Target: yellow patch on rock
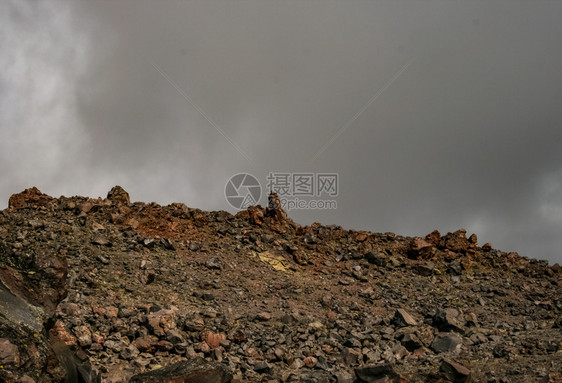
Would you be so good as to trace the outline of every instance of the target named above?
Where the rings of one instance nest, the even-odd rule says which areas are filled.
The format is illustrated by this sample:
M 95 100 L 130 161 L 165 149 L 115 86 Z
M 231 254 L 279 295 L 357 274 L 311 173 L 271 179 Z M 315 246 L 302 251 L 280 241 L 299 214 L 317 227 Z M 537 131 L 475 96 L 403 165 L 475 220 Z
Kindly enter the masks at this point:
M 251 255 L 256 258 L 263 262 L 270 264 L 274 269 L 278 271 L 289 272 L 288 267 L 284 264 L 286 264 L 286 260 L 282 256 L 273 254 L 268 251 L 258 253 L 252 251 Z

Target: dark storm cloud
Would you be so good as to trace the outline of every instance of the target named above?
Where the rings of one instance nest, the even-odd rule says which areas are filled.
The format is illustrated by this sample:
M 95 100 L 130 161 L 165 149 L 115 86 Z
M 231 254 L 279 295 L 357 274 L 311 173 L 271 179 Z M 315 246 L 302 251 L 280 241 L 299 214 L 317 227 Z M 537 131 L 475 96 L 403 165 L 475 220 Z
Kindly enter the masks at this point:
M 561 150 L 562 52 L 559 45 L 562 21 L 562 4 L 555 2 L 381 2 L 302 1 L 288 2 L 244 1 L 142 2 L 136 1 L 61 3 L 16 2 L 2 4 L 0 45 L 5 53 L 0 59 L 1 199 L 34 183 L 49 194 L 103 195 L 115 183 L 127 188 L 135 200 L 178 201 L 208 209 L 227 209 L 222 190 L 228 178 L 239 171 L 255 174 L 263 182 L 270 171 L 302 172 L 309 171 L 339 172 L 340 192 L 337 211 L 295 211 L 290 214 L 300 223 L 337 223 L 346 227 L 422 235 L 436 228 L 444 232 L 463 227 L 499 248 L 560 262 L 562 221 L 562 158 Z

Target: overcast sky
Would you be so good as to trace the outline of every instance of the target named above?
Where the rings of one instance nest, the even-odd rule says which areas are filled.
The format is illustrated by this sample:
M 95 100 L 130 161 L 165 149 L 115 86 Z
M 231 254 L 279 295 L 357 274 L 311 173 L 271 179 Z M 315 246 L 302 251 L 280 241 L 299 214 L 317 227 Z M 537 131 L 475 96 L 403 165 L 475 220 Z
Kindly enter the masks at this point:
M 422 236 L 436 229 L 444 233 L 463 227 L 498 249 L 562 263 L 562 1 L 208 1 L 0 1 L 0 208 L 5 208 L 10 195 L 33 185 L 52 196 L 71 195 L 104 196 L 115 183 L 124 187 L 135 201 L 183 202 L 192 207 L 235 212 L 224 199 L 225 184 L 232 175 L 242 172 L 253 174 L 265 185 L 268 172 L 323 172 L 340 174 L 337 210 L 296 210 L 289 213 L 298 223 L 338 224 L 348 228 Z

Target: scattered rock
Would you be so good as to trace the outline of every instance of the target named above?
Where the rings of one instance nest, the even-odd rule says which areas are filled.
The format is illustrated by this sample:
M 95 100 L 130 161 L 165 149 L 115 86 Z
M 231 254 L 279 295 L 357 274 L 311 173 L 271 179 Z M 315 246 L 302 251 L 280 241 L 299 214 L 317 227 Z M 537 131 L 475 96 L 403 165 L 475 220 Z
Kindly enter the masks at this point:
M 437 353 L 451 352 L 455 352 L 459 350 L 462 344 L 462 338 L 458 335 L 454 333 L 440 333 L 436 335 L 436 336 L 431 346 L 432 350 L 433 350 Z
M 378 365 L 366 366 L 354 369 L 357 376 L 362 382 L 373 383 L 381 383 L 387 381 L 390 379 L 398 378 L 399 374 L 394 369 L 393 365 L 387 363 Z
M 355 377 L 351 373 L 344 371 L 340 371 L 335 374 L 336 382 L 337 383 L 352 383 L 355 381 Z
M 210 362 L 200 358 L 195 358 L 188 361 L 184 361 L 173 364 L 169 366 L 133 376 L 129 382 L 132 383 L 174 383 L 178 382 L 185 383 L 227 383 L 232 381 L 232 375 L 228 370 L 226 366 L 216 362 Z
M 221 263 L 219 258 L 217 257 L 212 257 L 207 260 L 206 265 L 207 268 L 213 270 L 220 270 L 221 268 Z
M 440 367 L 440 369 L 444 374 L 446 378 L 453 382 L 458 383 L 468 383 L 472 381 L 471 374 L 470 370 L 464 366 L 460 364 L 449 359 L 444 359 Z
M 367 261 L 380 267 L 386 266 L 386 265 L 388 261 L 388 257 L 387 255 L 380 252 L 369 252 L 365 254 L 365 258 Z
M 41 382 L 61 382 L 68 373 L 72 381 L 91 383 L 128 381 L 133 375 L 152 370 L 160 371 L 149 379 L 135 377 L 136 381 L 183 381 L 164 372 L 179 361 L 203 358 L 228 368 L 236 382 L 407 382 L 401 375 L 435 381 L 474 381 L 506 382 L 516 375 L 523 383 L 556 379 L 552 372 L 562 370 L 558 354 L 562 343 L 560 293 L 561 267 L 477 245 L 477 238 L 461 230 L 442 237 L 437 230 L 421 238 L 346 230 L 338 226 L 297 226 L 274 201 L 267 208 L 253 207 L 234 216 L 226 212 L 206 212 L 180 204 L 130 203 L 125 191 L 116 189 L 106 200 L 80 197 L 53 199 L 35 190 L 17 198 L 0 216 L 0 381 L 16 382 L 41 376 Z M 463 364 L 443 357 L 474 361 L 478 368 L 467 372 Z
M 17 347 L 13 344 L 7 339 L 0 338 L 0 365 L 14 365 L 18 366 L 20 362 L 20 355 Z
M 257 314 L 256 319 L 260 321 L 269 321 L 271 318 L 271 314 L 267 312 L 261 312 Z
M 267 374 L 271 372 L 271 367 L 267 362 L 263 361 L 257 361 L 254 366 L 254 370 L 258 373 L 263 374 Z
M 128 346 L 121 350 L 120 354 L 121 358 L 122 358 L 126 360 L 131 360 L 136 358 L 139 354 L 139 350 L 132 344 Z
M 74 327 L 74 333 L 78 341 L 78 344 L 82 347 L 89 347 L 92 343 L 92 341 L 91 332 L 87 326 L 83 325 L 79 326 Z
M 111 244 L 110 240 L 105 236 L 103 235 L 98 235 L 92 239 L 92 244 L 103 246 L 110 246 Z
M 434 317 L 434 324 L 439 330 L 444 331 L 453 331 L 461 333 L 464 333 L 464 319 L 461 313 L 457 309 L 453 308 L 446 308 L 444 309 L 438 309 Z
M 310 356 L 307 357 L 303 359 L 304 365 L 308 368 L 312 368 L 316 366 L 318 362 L 318 359 L 314 357 Z
M 399 326 L 416 326 L 417 322 L 408 312 L 403 309 L 397 309 L 395 312 L 394 318 L 394 322 Z
M 204 331 L 201 335 L 201 339 L 211 348 L 209 349 L 214 349 L 220 346 L 222 342 L 226 340 L 226 335 L 224 334 L 219 333 L 215 333 L 211 331 Z
M 419 275 L 426 276 L 430 276 L 434 273 L 435 269 L 435 266 L 433 262 L 426 262 L 428 263 L 420 264 L 416 265 L 416 270 Z

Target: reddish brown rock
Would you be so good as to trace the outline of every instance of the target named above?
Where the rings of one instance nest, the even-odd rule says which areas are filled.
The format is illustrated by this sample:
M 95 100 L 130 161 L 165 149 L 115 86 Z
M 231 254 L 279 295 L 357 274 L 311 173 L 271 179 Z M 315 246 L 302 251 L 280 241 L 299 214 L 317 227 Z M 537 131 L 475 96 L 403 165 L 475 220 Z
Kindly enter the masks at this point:
M 364 242 L 368 237 L 368 233 L 364 232 L 359 232 L 358 234 L 357 232 L 356 238 L 355 236 L 356 241 L 360 242 Z
M 215 333 L 211 331 L 203 331 L 201 334 L 201 340 L 203 341 L 212 349 L 218 348 L 221 344 L 221 342 L 225 341 L 226 339 L 226 335 L 221 333 Z
M 13 194 L 9 199 L 9 208 L 14 209 L 18 209 L 26 207 L 30 207 L 35 208 L 43 206 L 47 206 L 54 198 L 40 192 L 36 187 L 31 187 L 33 188 L 26 189 L 22 192 L 17 194 Z
M 61 320 L 57 320 L 54 325 L 50 330 L 51 334 L 57 338 L 61 341 L 67 346 L 73 346 L 77 344 L 77 340 L 66 328 L 64 324 Z
M 316 358 L 312 356 L 307 356 L 309 357 L 304 358 L 303 363 L 304 361 L 304 365 L 308 368 L 312 368 L 315 367 L 318 362 L 317 358 Z
M 448 261 L 451 261 L 456 259 L 459 257 L 459 253 L 457 253 L 448 249 L 445 249 L 443 253 L 444 255 L 444 259 Z
M 176 323 L 175 319 L 176 315 L 174 310 L 159 310 L 158 312 L 152 313 L 147 316 L 148 325 L 149 329 L 153 331 L 156 336 L 163 336 L 170 330 L 176 328 Z
M 482 250 L 486 252 L 488 252 L 492 250 L 492 247 L 490 243 L 486 243 L 482 246 Z
M 260 320 L 261 321 L 267 321 L 271 319 L 271 314 L 267 312 L 261 312 L 257 314 L 256 319 Z
M 470 243 L 466 236 L 466 229 L 459 229 L 453 233 L 449 233 L 441 239 L 441 247 L 452 251 L 458 253 L 465 253 L 469 249 Z
M 468 239 L 468 247 L 466 251 L 466 254 L 472 257 L 469 258 L 472 260 L 476 252 L 478 243 L 476 234 L 472 234 Z
M 108 318 L 117 318 L 119 310 L 117 307 L 113 306 L 109 306 L 104 309 L 104 315 Z
M 20 355 L 17 347 L 13 344 L 7 339 L 0 338 L 0 365 L 13 365 L 18 366 L 20 362 Z
M 155 351 L 158 343 L 158 338 L 154 336 L 150 335 L 146 335 L 148 336 L 140 337 L 134 340 L 133 344 L 137 347 L 139 351 L 143 352 L 147 352 L 150 353 Z
M 159 351 L 163 352 L 167 352 L 171 351 L 174 347 L 174 346 L 171 342 L 164 340 L 162 340 L 158 342 L 156 346 Z
M 104 337 L 96 333 L 92 333 L 91 335 L 92 339 L 92 342 L 99 344 L 103 344 L 104 342 Z
M 471 371 L 469 369 L 462 365 L 449 359 L 445 359 L 442 363 L 440 368 L 446 377 L 446 378 L 455 383 L 468 383 L 472 381 L 471 375 Z
M 426 241 L 430 243 L 434 246 L 438 246 L 440 242 L 441 238 L 441 235 L 439 231 L 438 230 L 434 230 L 434 231 L 427 235 L 426 234 L 425 241 Z
M 253 225 L 261 226 L 263 224 L 264 216 L 264 209 L 259 206 L 252 206 L 247 209 L 249 222 Z
M 408 256 L 415 259 L 429 259 L 433 257 L 436 253 L 436 249 L 433 244 L 419 237 L 415 237 L 412 241 L 408 250 Z
M 79 205 L 79 207 L 80 211 L 87 214 L 88 213 L 91 211 L 94 205 L 92 202 L 85 202 Z

